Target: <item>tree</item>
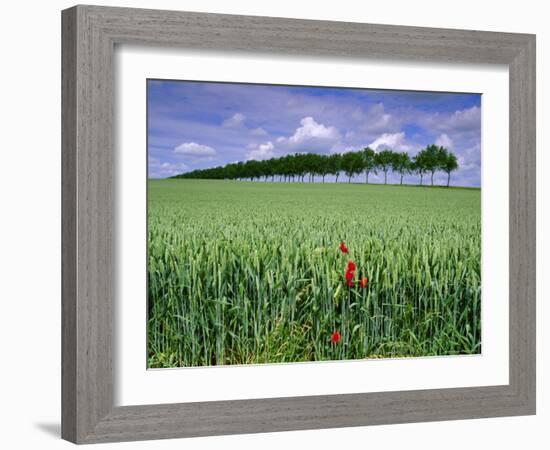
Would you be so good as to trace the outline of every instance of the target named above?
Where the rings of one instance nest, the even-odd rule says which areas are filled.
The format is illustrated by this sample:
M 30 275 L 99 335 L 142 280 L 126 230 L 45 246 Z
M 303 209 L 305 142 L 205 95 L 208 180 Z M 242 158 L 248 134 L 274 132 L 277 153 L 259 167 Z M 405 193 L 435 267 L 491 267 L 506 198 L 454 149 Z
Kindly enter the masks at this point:
M 445 158 L 442 164 L 442 169 L 446 172 L 448 176 L 447 181 L 447 186 L 448 188 L 450 184 L 450 180 L 451 172 L 452 172 L 458 169 L 458 162 L 456 157 L 452 152 L 446 151 L 445 152 Z
M 264 160 L 259 162 L 259 169 L 261 176 L 264 176 L 264 182 L 268 182 L 268 177 L 272 175 L 274 166 L 271 160 Z
M 338 182 L 338 178 L 340 173 L 342 169 L 342 155 L 336 153 L 329 156 L 329 165 L 328 163 L 329 169 L 329 174 L 335 175 L 336 179 L 336 183 Z
M 321 155 L 315 155 L 317 156 L 316 165 L 317 172 L 322 178 L 322 183 L 325 183 L 325 176 L 330 173 L 330 158 L 329 156 Z
M 303 154 L 295 154 L 294 156 L 295 166 L 294 164 L 296 174 L 298 177 L 298 181 L 299 181 L 303 182 L 304 180 L 305 175 L 307 171 L 307 167 L 305 163 L 305 159 Z
M 392 166 L 394 155 L 393 151 L 386 149 L 376 154 L 375 158 L 376 166 L 381 169 L 384 173 L 384 184 L 387 184 L 387 173 Z
M 246 165 L 248 166 L 249 170 L 249 176 L 251 179 L 251 181 L 253 181 L 257 178 L 261 178 L 261 165 L 260 161 L 254 160 L 249 160 Z
M 287 155 L 282 158 L 281 169 L 282 173 L 284 177 L 284 180 L 290 182 L 292 176 L 294 175 L 295 171 L 294 164 L 295 166 L 295 160 L 294 155 Z
M 420 184 L 422 187 L 423 181 L 423 177 L 426 172 L 426 167 L 425 169 L 421 154 L 417 154 L 413 159 L 411 165 L 411 171 L 419 175 L 420 177 Z
M 405 151 L 400 153 L 394 153 L 392 164 L 392 170 L 400 174 L 400 184 L 403 185 L 403 178 L 404 174 L 410 173 L 411 169 L 411 161 L 409 156 Z
M 360 173 L 363 169 L 363 160 L 362 156 L 360 152 L 347 152 L 342 155 L 342 168 L 348 177 L 348 183 L 351 183 L 351 178 L 355 175 Z
M 435 185 L 433 179 L 435 172 L 441 168 L 442 160 L 442 154 L 441 149 L 443 148 L 436 145 L 432 144 L 419 152 L 420 157 L 424 167 L 426 171 L 431 173 L 431 186 Z
M 384 170 L 384 183 L 387 184 L 387 174 L 390 169 L 401 175 L 400 181 L 402 185 L 404 175 L 412 172 L 420 175 L 420 185 L 423 185 L 423 175 L 431 171 L 432 186 L 434 173 L 438 170 L 444 170 L 447 174 L 447 186 L 449 186 L 451 173 L 459 168 L 456 156 L 445 148 L 434 145 L 429 145 L 415 156 L 412 161 L 406 152 L 396 153 L 388 149 L 376 153 L 366 146 L 363 150 L 341 154 L 323 155 L 312 153 L 296 153 L 266 160 L 250 160 L 242 162 L 237 162 L 206 169 L 200 169 L 177 175 L 171 178 L 251 180 L 275 181 L 275 177 L 279 175 L 279 181 L 299 181 L 303 182 L 307 174 L 310 182 L 315 182 L 315 176 L 320 175 L 324 183 L 326 175 L 331 174 L 335 175 L 337 183 L 341 171 L 345 171 L 350 183 L 353 176 L 365 172 L 365 182 L 368 183 L 370 173 L 377 173 L 377 169 Z
M 376 164 L 376 153 L 370 147 L 366 147 L 362 152 L 363 162 L 363 169 L 365 173 L 366 179 L 365 181 L 367 185 L 369 182 L 369 174 L 372 172 L 377 173 L 376 170 L 377 165 Z
M 304 154 L 305 158 L 305 162 L 309 172 L 310 176 L 309 181 L 314 183 L 315 179 L 315 175 L 319 175 L 321 172 L 321 168 L 322 164 L 323 156 L 315 153 Z

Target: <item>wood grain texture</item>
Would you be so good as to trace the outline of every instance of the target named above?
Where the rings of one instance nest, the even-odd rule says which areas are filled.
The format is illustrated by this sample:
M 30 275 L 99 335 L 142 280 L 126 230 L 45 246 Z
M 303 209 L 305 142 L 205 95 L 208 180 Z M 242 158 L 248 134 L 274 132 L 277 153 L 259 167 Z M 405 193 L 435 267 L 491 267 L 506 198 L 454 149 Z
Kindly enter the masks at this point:
M 76 10 L 72 9 L 62 15 L 62 34 L 64 38 L 62 44 L 62 184 L 62 436 L 72 441 L 76 440 L 76 364 L 77 356 L 76 311 L 77 305 L 76 282 L 76 212 L 77 208 L 76 197 L 76 82 L 76 63 L 77 59 L 76 46 Z
M 73 442 L 87 443 L 323 428 L 529 414 L 535 413 L 535 39 L 533 35 L 366 24 L 86 6 L 79 6 L 63 11 L 62 79 L 63 83 L 62 192 L 63 215 L 62 348 L 63 357 L 62 378 L 62 437 Z M 419 61 L 506 64 L 510 74 L 510 384 L 502 386 L 317 396 L 159 405 L 113 407 L 113 376 L 112 361 L 114 294 L 113 232 L 114 202 L 113 163 L 115 159 L 113 113 L 113 54 L 115 44 L 142 44 L 180 47 L 204 51 L 259 52 L 276 55 L 321 56 L 332 58 L 377 58 Z
M 518 390 L 517 394 L 527 406 L 535 410 L 536 376 L 536 315 L 535 311 L 536 301 L 536 187 L 536 117 L 535 42 L 533 38 L 519 53 L 509 65 L 510 81 L 510 127 L 509 136 L 510 148 L 509 165 L 510 169 L 509 192 L 509 228 L 510 274 L 509 281 L 510 303 L 510 384 Z

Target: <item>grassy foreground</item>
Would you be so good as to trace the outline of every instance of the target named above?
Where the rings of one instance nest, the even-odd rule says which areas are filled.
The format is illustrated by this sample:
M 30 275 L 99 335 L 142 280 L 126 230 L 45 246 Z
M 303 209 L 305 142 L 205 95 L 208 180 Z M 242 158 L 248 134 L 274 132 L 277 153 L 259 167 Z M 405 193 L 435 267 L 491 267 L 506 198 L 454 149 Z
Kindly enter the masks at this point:
M 148 186 L 148 367 L 172 367 L 332 360 L 389 357 L 467 354 L 480 352 L 481 247 L 480 190 L 348 184 L 278 183 L 190 180 L 150 180 Z M 356 274 L 369 280 L 364 289 L 356 281 L 353 288 L 346 285 L 345 273 L 349 259 L 357 265 Z M 335 330 L 342 336 L 336 344 L 330 341 Z M 339 251 L 340 241 L 345 241 L 349 254 Z

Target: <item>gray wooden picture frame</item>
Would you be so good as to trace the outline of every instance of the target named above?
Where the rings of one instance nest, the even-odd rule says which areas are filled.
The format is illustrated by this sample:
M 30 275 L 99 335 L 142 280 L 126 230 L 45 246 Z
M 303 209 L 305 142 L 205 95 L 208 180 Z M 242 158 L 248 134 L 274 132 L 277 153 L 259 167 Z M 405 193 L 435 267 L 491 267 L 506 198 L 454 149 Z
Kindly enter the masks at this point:
M 62 438 L 77 443 L 88 443 L 325 428 L 535 414 L 535 35 L 351 23 L 88 6 L 76 6 L 62 12 Z M 137 44 L 168 47 L 319 56 L 334 58 L 386 58 L 422 61 L 503 64 L 509 67 L 509 170 L 509 241 L 510 247 L 509 308 L 509 384 L 496 386 L 278 398 L 115 407 L 113 401 L 113 304 L 114 300 L 113 223 L 114 212 L 113 59 L 115 44 Z

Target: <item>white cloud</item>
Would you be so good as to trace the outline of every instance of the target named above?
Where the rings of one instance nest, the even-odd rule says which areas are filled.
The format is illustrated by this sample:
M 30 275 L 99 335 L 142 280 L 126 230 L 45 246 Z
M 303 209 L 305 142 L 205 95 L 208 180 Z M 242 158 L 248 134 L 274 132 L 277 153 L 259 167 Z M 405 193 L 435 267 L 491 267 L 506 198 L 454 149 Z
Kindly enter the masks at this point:
M 425 128 L 438 130 L 453 136 L 458 133 L 463 133 L 472 132 L 478 133 L 481 126 L 481 108 L 478 106 L 474 106 L 463 110 L 458 110 L 451 114 L 445 114 L 435 113 L 419 119 Z
M 457 131 L 466 131 L 472 129 L 479 129 L 481 122 L 481 109 L 477 106 L 470 107 L 472 108 L 457 111 L 452 115 L 450 117 L 444 125 L 450 129 Z
M 268 142 L 261 144 L 252 150 L 247 154 L 247 160 L 263 160 L 272 158 L 274 155 L 274 146 L 272 142 L 268 140 Z
M 216 150 L 206 145 L 199 144 L 195 142 L 189 142 L 187 143 L 183 143 L 178 146 L 174 149 L 174 153 L 186 156 L 190 156 L 196 158 L 207 158 L 212 157 L 216 155 Z
M 252 129 L 251 132 L 250 130 L 251 135 L 256 136 L 264 136 L 268 134 L 264 129 L 259 127 L 259 128 Z
M 457 155 L 458 159 L 459 166 L 461 170 L 479 169 L 481 162 L 481 146 L 479 142 L 472 146 L 467 148 L 463 150 L 461 154 Z
M 356 133 L 355 131 L 347 131 L 345 135 L 345 139 L 351 139 L 355 137 Z
M 171 176 L 186 172 L 189 168 L 185 163 L 179 163 L 161 162 L 158 158 L 150 157 L 148 164 L 148 176 L 151 178 L 162 178 Z
M 337 129 L 331 126 L 328 127 L 315 121 L 313 117 L 306 117 L 301 120 L 301 127 L 297 128 L 294 135 L 289 138 L 289 141 L 298 144 L 312 138 L 327 139 L 338 139 L 340 135 Z
M 234 115 L 227 119 L 222 122 L 222 126 L 225 127 L 237 127 L 244 124 L 245 116 L 241 113 L 235 113 Z
M 414 149 L 411 145 L 406 142 L 404 132 L 397 133 L 384 133 L 368 145 L 373 149 L 378 150 L 391 149 L 397 151 L 408 151 Z
M 378 103 L 373 105 L 365 111 L 362 108 L 358 107 L 351 113 L 351 118 L 359 123 L 358 126 L 361 131 L 371 134 L 376 134 L 384 132 L 399 131 L 399 119 L 386 111 L 383 103 Z
M 340 132 L 335 127 L 326 125 L 316 122 L 313 117 L 309 116 L 303 118 L 300 122 L 301 126 L 297 128 L 292 136 L 288 137 L 279 137 L 276 141 L 279 147 L 287 151 L 310 152 L 314 152 L 321 153 L 330 150 L 341 138 Z
M 445 133 L 443 133 L 436 139 L 435 144 L 435 145 L 444 147 L 448 149 L 452 149 L 454 144 L 451 138 Z

